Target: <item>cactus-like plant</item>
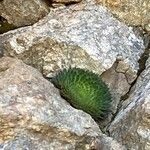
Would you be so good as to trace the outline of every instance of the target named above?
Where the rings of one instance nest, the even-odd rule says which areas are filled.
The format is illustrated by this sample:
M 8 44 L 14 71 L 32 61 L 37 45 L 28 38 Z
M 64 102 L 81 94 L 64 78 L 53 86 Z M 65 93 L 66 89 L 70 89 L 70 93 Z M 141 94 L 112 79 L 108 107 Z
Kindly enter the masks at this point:
M 70 69 L 65 69 L 59 72 L 56 76 L 51 79 L 51 81 L 55 86 L 56 87 L 60 89 L 60 94 L 64 97 L 65 97 L 68 102 L 73 106 L 78 109 L 80 109 L 90 114 L 93 118 L 98 119 L 102 119 L 106 116 L 110 109 L 111 103 L 111 95 L 107 86 L 102 80 L 99 75 L 96 74 L 90 71 L 78 68 L 68 68 Z

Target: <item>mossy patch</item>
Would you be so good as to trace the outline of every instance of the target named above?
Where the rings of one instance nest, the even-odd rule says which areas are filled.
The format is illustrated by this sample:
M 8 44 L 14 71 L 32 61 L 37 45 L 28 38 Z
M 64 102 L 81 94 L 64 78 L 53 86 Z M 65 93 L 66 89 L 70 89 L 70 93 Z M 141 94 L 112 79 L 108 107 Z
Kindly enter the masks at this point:
M 111 95 L 107 86 L 102 80 L 99 75 L 96 74 L 88 70 L 86 70 L 78 68 L 68 68 L 70 69 L 65 69 L 59 72 L 56 76 L 51 79 L 51 81 L 56 87 L 60 89 L 60 94 L 64 97 L 65 97 L 68 102 L 73 106 L 78 109 L 80 109 L 90 114 L 93 118 L 98 119 L 103 119 L 108 113 L 110 109 L 111 103 Z

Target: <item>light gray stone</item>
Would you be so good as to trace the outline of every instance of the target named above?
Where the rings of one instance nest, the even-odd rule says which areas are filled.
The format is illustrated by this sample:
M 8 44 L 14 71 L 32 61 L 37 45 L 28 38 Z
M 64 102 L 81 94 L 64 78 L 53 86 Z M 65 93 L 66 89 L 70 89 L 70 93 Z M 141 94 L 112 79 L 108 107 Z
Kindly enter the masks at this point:
M 65 100 L 61 98 L 57 89 L 48 81 L 35 69 L 31 67 L 26 65 L 22 61 L 12 58 L 4 57 L 0 59 L 0 134 L 0 149 L 5 150 L 22 150 L 26 149 L 33 150 L 39 149 L 48 150 L 76 150 L 74 149 L 83 150 L 90 150 L 91 148 L 95 148 L 98 150 L 116 150 L 113 148 L 117 147 L 121 150 L 125 150 L 125 148 L 111 138 L 103 134 L 100 130 L 98 126 L 90 116 L 84 112 L 80 110 L 75 109 L 68 104 Z
M 55 41 L 59 43 L 65 43 L 68 45 L 77 46 L 81 48 L 81 50 L 86 52 L 95 62 L 99 63 L 99 67 L 101 67 L 102 72 L 108 69 L 112 66 L 116 59 L 122 59 L 134 70 L 138 70 L 138 65 L 137 61 L 143 51 L 143 41 L 140 37 L 136 37 L 133 32 L 131 27 L 129 28 L 112 17 L 107 11 L 104 7 L 94 5 L 83 4 L 79 5 L 74 5 L 70 7 L 64 7 L 56 9 L 50 12 L 48 16 L 41 20 L 36 24 L 27 28 L 24 28 L 14 31 L 12 36 L 7 39 L 7 45 L 9 44 L 10 48 L 7 50 L 13 50 L 9 53 L 16 53 L 16 55 L 20 55 L 24 52 L 29 50 L 32 46 L 38 42 L 44 42 L 45 39 L 50 38 Z M 51 45 L 45 49 L 51 49 Z M 12 34 L 10 32 L 8 35 Z
M 105 135 L 104 134 L 101 140 L 101 149 L 94 149 L 97 150 L 127 150 L 126 147 L 122 146 L 123 145 L 118 144 L 118 142 L 113 139 L 114 138 L 108 137 Z
M 2 0 L 4 1 L 0 1 L 0 16 L 1 16 L 6 19 L 9 23 L 14 25 L 18 27 L 19 26 L 31 25 L 32 24 L 36 22 L 40 19 L 44 17 L 49 12 L 49 8 L 47 4 L 42 0 Z
M 117 140 L 127 147 L 127 149 L 134 150 L 149 150 L 150 148 L 150 57 L 147 61 L 146 65 L 146 69 L 142 72 L 137 81 L 135 85 L 131 91 L 129 98 L 123 103 L 123 106 L 121 110 L 117 115 L 114 120 L 111 124 L 109 128 L 110 135 Z

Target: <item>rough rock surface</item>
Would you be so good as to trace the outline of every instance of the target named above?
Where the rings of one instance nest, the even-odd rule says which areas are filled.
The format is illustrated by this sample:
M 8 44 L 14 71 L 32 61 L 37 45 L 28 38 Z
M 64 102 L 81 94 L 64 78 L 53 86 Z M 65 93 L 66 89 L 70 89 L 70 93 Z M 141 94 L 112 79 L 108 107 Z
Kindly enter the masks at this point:
M 120 101 L 120 97 L 126 94 L 130 87 L 131 86 L 127 79 L 127 78 L 124 72 L 118 72 L 118 70 L 117 70 L 120 65 L 121 61 L 118 62 L 114 63 L 114 64 L 111 68 L 104 72 L 101 76 L 106 83 L 109 83 L 109 86 L 112 92 L 111 91 L 113 98 L 112 107 L 112 109 L 113 107 L 112 112 L 115 113 L 118 106 L 118 102 Z M 125 69 L 125 67 L 123 67 L 123 65 L 120 67 Z
M 90 116 L 82 111 L 72 108 L 66 101 L 61 98 L 57 89 L 55 89 L 53 85 L 45 79 L 43 77 L 37 70 L 25 64 L 21 61 L 13 58 L 4 57 L 0 59 L 0 134 L 0 149 L 7 150 L 13 149 L 18 150 L 22 149 L 37 150 L 35 149 L 54 150 L 62 149 L 64 150 L 83 149 L 87 150 L 91 148 L 94 148 L 98 150 L 117 150 L 115 149 L 125 150 L 125 148 L 119 144 L 113 139 L 102 134 L 98 126 Z
M 47 4 L 42 0 L 2 0 L 4 1 L 0 1 L 0 16 L 1 16 L 6 19 L 9 23 L 14 25 L 17 26 L 21 26 L 30 25 L 36 22 L 40 19 L 44 17 L 49 12 L 49 8 Z
M 136 37 L 131 28 L 129 28 L 114 18 L 108 13 L 106 9 L 100 6 L 84 4 L 80 5 L 75 5 L 68 7 L 62 7 L 54 10 L 49 13 L 49 15 L 32 26 L 20 29 L 10 32 L 6 35 L 1 35 L 2 38 L 8 35 L 8 37 L 5 41 L 5 47 L 8 47 L 7 52 L 11 55 L 21 57 L 26 60 L 28 56 L 24 54 L 33 51 L 38 51 L 39 49 L 40 54 L 33 53 L 31 57 L 37 57 L 37 55 L 43 56 L 41 61 L 48 62 L 48 58 L 53 59 L 57 62 L 56 65 L 64 65 L 68 62 L 62 62 L 68 59 L 70 63 L 76 65 L 75 62 L 82 63 L 74 59 L 76 58 L 79 58 L 80 54 L 83 59 L 83 66 L 85 66 L 84 62 L 87 58 L 90 63 L 90 60 L 95 63 L 92 69 L 100 73 L 110 68 L 118 58 L 120 60 L 122 59 L 125 64 L 129 65 L 125 71 L 130 68 L 134 71 L 138 70 L 138 65 L 137 61 L 143 52 L 143 41 L 140 37 Z M 60 56 L 54 57 L 54 50 L 58 56 L 58 51 Z M 74 58 L 75 48 L 78 51 Z M 51 66 L 50 70 L 54 70 L 55 66 Z M 49 65 L 55 65 L 50 62 Z M 41 54 L 45 52 L 47 54 Z M 74 61 L 73 63 L 70 62 Z
M 113 88 L 112 93 L 117 93 L 113 98 L 117 103 L 113 103 L 115 108 L 112 110 L 115 112 L 120 96 L 128 91 L 130 85 L 135 79 L 139 64 L 138 65 L 138 60 L 143 52 L 144 47 L 143 45 L 143 41 L 140 37 L 136 37 L 133 31 L 125 25 L 114 18 L 112 16 L 104 7 L 98 5 L 92 4 L 80 4 L 73 5 L 69 7 L 63 7 L 55 9 L 49 13 L 49 15 L 32 26 L 18 29 L 10 32 L 6 34 L 1 35 L 1 47 L 3 47 L 5 55 L 10 56 L 17 57 L 21 59 L 26 63 L 31 65 L 39 69 L 44 75 L 51 76 L 59 70 L 65 67 L 66 68 L 70 66 L 75 66 L 88 69 L 100 74 L 109 69 L 116 63 L 120 66 L 116 67 L 115 71 L 111 70 L 111 74 L 115 73 L 114 77 L 115 76 L 120 76 L 120 80 L 114 81 L 114 78 L 111 78 L 113 81 L 106 80 L 110 87 L 121 87 L 119 88 Z M 109 74 L 109 71 L 106 72 Z M 107 76 L 104 77 L 107 79 Z
M 102 4 L 106 6 L 107 6 L 107 8 L 111 10 L 111 12 L 117 16 L 120 19 L 126 22 L 127 24 L 136 26 L 140 26 L 140 25 L 146 28 L 148 28 L 150 25 L 150 1 L 148 0 L 130 0 L 96 0 L 97 2 Z M 149 30 L 150 32 L 150 29 Z
M 131 91 L 130 96 L 124 103 L 123 107 L 119 113 L 111 124 L 109 128 L 110 135 L 114 138 L 116 139 L 124 145 L 126 145 L 127 149 L 142 150 L 149 150 L 150 148 L 150 57 L 148 58 L 146 68 L 139 77 L 135 85 Z

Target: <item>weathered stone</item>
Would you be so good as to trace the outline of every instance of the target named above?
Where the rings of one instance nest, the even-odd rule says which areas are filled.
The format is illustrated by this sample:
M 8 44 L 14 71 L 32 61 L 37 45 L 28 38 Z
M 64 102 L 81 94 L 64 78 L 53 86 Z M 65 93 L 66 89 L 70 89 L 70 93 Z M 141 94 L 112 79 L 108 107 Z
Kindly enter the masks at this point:
M 98 126 L 90 116 L 83 111 L 72 108 L 66 101 L 61 98 L 57 89 L 48 81 L 35 69 L 31 67 L 26 65 L 22 61 L 12 58 L 4 57 L 0 59 L 0 134 L 0 149 L 7 150 L 13 149 L 17 150 L 24 149 L 30 149 L 34 150 L 38 149 L 51 150 L 56 150 L 60 149 L 67 150 L 72 150 L 76 149 L 80 150 L 90 150 L 91 148 L 95 148 L 98 150 L 117 150 L 114 148 L 119 148 L 120 150 L 124 150 L 126 149 L 114 140 L 101 133 L 101 132 Z
M 145 26 L 145 30 L 150 34 L 150 23 Z
M 125 74 L 126 73 L 118 72 L 116 71 L 118 67 L 120 64 L 116 62 L 113 66 L 102 74 L 102 77 L 105 82 L 107 82 L 111 90 L 112 98 L 113 96 L 112 101 L 113 99 L 112 105 L 113 107 L 112 112 L 115 113 L 118 105 L 120 101 L 120 97 L 124 95 L 129 91 L 130 85 L 127 80 Z
M 62 47 L 58 45 L 62 43 L 67 46 L 70 45 L 74 47 L 76 46 L 80 47 L 80 51 L 85 51 L 90 57 L 94 61 L 99 62 L 99 66 L 102 67 L 101 73 L 111 67 L 117 58 L 122 59 L 128 63 L 130 67 L 134 70 L 138 70 L 138 65 L 137 61 L 143 51 L 143 43 L 142 39 L 135 36 L 131 28 L 129 28 L 115 19 L 101 6 L 83 4 L 81 5 L 75 5 L 67 8 L 65 7 L 52 10 L 49 15 L 42 20 L 41 20 L 36 24 L 32 26 L 14 31 L 12 36 L 9 36 L 13 33 L 9 32 L 8 34 L 9 38 L 7 38 L 6 42 L 6 46 L 8 46 L 9 53 L 13 53 L 19 56 L 23 53 L 29 51 L 31 47 L 37 43 L 38 46 L 40 42 L 51 40 L 48 48 L 48 44 L 44 49 L 49 51 L 54 47 L 57 51 L 56 47 Z M 72 56 L 68 56 L 73 51 L 69 51 L 67 56 L 73 59 Z
M 119 144 L 118 143 L 118 142 L 109 137 L 108 137 L 104 135 L 103 136 L 101 139 L 100 143 L 101 145 L 100 149 L 96 149 L 95 147 L 95 150 L 127 150 L 125 147 Z
M 4 53 L 6 56 L 10 56 L 17 57 L 21 59 L 26 63 L 31 65 L 37 68 L 46 76 L 52 76 L 59 70 L 63 68 L 67 68 L 70 66 L 74 66 L 91 70 L 99 74 L 101 74 L 112 67 L 114 63 L 119 62 L 124 63 L 128 65 L 120 65 L 121 72 L 113 71 L 115 78 L 111 78 L 112 81 L 106 80 L 110 87 L 117 87 L 113 93 L 117 93 L 113 101 L 115 108 L 113 108 L 113 112 L 115 112 L 118 103 L 121 95 L 129 91 L 128 90 L 130 85 L 136 77 L 136 74 L 139 67 L 138 60 L 143 52 L 144 48 L 142 38 L 136 36 L 132 30 L 132 28 L 129 28 L 125 25 L 114 18 L 112 16 L 104 7 L 98 5 L 92 4 L 80 4 L 73 5 L 69 7 L 63 7 L 52 10 L 49 15 L 32 26 L 27 27 L 18 29 L 5 34 L 0 36 L 1 38 L 1 47 L 5 48 Z M 118 83 L 115 82 L 118 75 L 120 79 Z M 127 70 L 127 71 L 122 73 L 122 70 Z M 108 70 L 107 72 L 108 76 L 109 74 Z
M 6 19 L 9 23 L 14 25 L 17 26 L 21 26 L 30 25 L 36 22 L 40 19 L 44 17 L 49 12 L 49 8 L 47 4 L 42 0 L 4 0 L 0 2 L 0 16 L 1 16 Z
M 111 10 L 111 12 L 117 16 L 120 19 L 130 25 L 135 26 L 140 26 L 140 25 L 148 29 L 148 26 L 150 26 L 150 4 L 149 0 L 132 0 L 96 0 L 97 2 L 102 4 L 106 6 L 107 8 Z
M 138 78 L 138 79 L 135 85 L 131 91 L 129 98 L 123 103 L 123 107 L 121 110 L 117 115 L 114 120 L 111 124 L 109 128 L 110 135 L 117 140 L 127 147 L 127 149 L 142 150 L 149 150 L 150 148 L 150 57 L 147 61 L 147 65 L 146 68 L 141 74 Z

